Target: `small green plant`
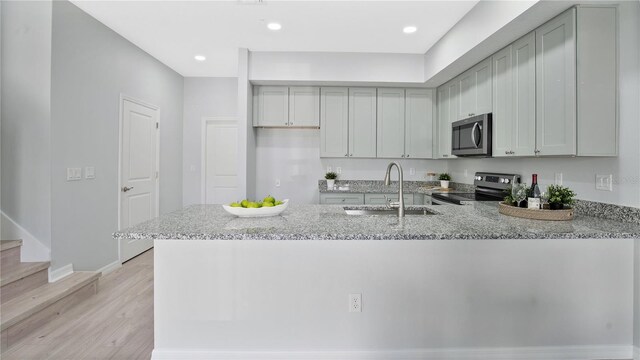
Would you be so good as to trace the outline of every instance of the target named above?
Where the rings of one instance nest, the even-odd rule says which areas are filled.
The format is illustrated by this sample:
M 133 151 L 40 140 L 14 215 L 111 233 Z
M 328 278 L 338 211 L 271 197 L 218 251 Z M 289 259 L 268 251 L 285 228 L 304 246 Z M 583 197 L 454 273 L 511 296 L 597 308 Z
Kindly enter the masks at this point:
M 333 172 L 327 172 L 325 175 L 325 179 L 329 180 L 333 180 L 337 179 L 338 175 L 337 173 Z
M 567 205 L 571 205 L 574 203 L 576 194 L 570 188 L 559 185 L 549 185 L 547 188 L 547 192 L 548 200 L 549 204 Z
M 451 180 L 451 176 L 447 173 L 441 173 L 439 176 L 439 180 L 444 181 L 449 181 Z

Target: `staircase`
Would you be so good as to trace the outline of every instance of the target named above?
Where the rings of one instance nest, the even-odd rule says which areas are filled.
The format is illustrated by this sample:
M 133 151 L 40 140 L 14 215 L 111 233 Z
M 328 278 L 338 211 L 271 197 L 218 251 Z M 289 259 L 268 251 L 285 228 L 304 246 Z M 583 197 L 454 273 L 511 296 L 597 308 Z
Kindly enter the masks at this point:
M 51 262 L 20 262 L 20 249 L 22 245 L 22 240 L 5 240 L 0 242 L 0 349 L 2 353 L 20 340 L 28 336 L 39 327 L 65 312 L 70 308 L 97 292 L 99 273 L 87 272 L 76 272 L 54 283 L 48 283 L 48 269 Z

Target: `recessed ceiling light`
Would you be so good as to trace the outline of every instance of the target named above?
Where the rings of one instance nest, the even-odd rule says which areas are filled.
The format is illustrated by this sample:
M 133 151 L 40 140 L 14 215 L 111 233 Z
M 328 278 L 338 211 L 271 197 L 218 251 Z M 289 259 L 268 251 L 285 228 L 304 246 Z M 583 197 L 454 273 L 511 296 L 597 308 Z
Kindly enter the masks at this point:
M 206 57 L 203 55 L 196 55 L 195 54 L 194 59 L 197 61 L 201 62 L 206 60 Z
M 282 27 L 280 23 L 272 22 L 267 24 L 267 28 L 274 31 L 280 30 Z
M 403 32 L 406 34 L 416 33 L 415 32 L 417 31 L 417 27 L 413 26 L 407 26 L 403 28 Z

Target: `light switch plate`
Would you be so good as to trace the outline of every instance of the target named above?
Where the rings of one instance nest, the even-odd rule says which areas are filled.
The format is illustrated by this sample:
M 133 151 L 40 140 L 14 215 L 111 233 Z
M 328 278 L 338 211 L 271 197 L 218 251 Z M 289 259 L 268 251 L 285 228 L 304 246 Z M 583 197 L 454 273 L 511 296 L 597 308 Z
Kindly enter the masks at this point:
M 415 175 L 415 168 L 410 168 L 410 175 Z
M 331 166 L 327 166 L 327 172 L 332 172 L 332 167 Z
M 555 185 L 562 185 L 563 183 L 563 173 L 555 173 L 555 182 L 554 180 Z
M 601 174 L 596 174 L 596 180 L 595 178 L 596 186 L 596 190 L 607 191 L 612 191 L 613 189 L 613 178 L 612 174 L 605 175 Z
M 337 174 L 341 174 L 341 170 L 342 171 L 341 167 L 336 167 L 336 172 Z
M 82 169 L 80 168 L 67 168 L 67 181 L 77 181 L 82 179 Z
M 89 167 L 85 167 L 85 179 L 95 179 L 95 167 L 91 166 Z

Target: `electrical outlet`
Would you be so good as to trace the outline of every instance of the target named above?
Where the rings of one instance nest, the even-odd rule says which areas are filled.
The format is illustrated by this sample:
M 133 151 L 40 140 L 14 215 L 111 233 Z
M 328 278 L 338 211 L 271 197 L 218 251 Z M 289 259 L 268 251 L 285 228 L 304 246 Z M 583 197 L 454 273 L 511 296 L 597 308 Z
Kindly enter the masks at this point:
M 555 185 L 562 185 L 563 183 L 563 173 L 555 173 L 555 177 L 554 181 Z
M 281 183 L 279 178 L 276 178 L 275 181 L 275 187 L 280 187 Z
M 327 166 L 327 172 L 332 172 L 332 167 L 331 166 Z
M 415 175 L 415 168 L 410 168 L 410 175 Z
M 337 174 L 341 174 L 342 172 L 340 171 L 342 171 L 341 167 L 336 167 L 336 170 Z
M 608 191 L 612 191 L 613 189 L 613 178 L 612 174 L 604 175 L 600 174 L 596 174 L 596 180 L 595 178 L 596 186 L 596 190 Z
M 360 294 L 349 294 L 349 312 L 362 312 L 362 295 Z

